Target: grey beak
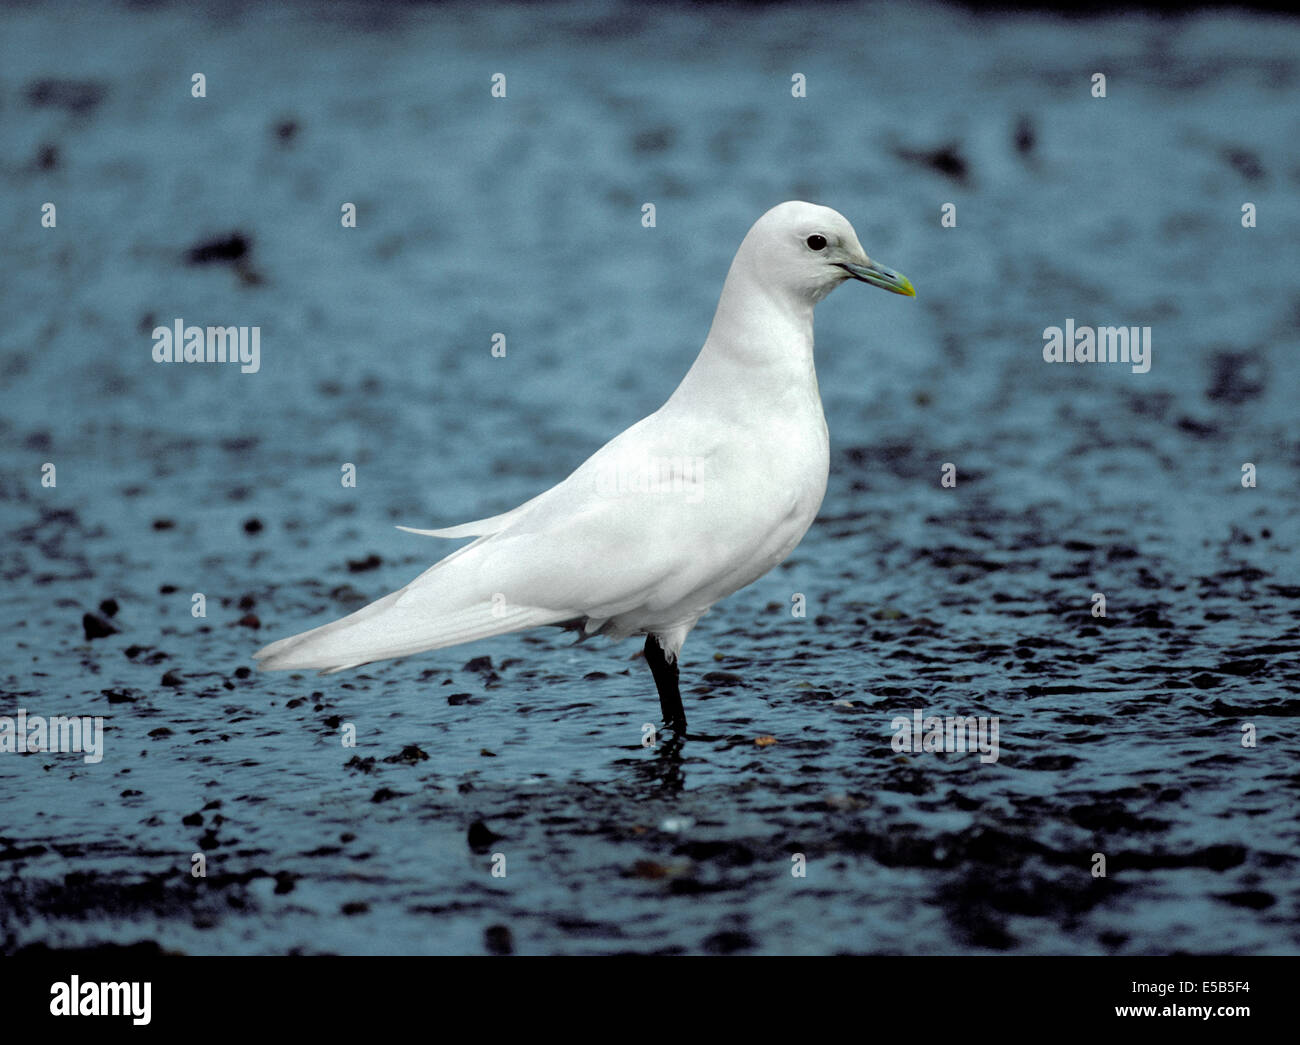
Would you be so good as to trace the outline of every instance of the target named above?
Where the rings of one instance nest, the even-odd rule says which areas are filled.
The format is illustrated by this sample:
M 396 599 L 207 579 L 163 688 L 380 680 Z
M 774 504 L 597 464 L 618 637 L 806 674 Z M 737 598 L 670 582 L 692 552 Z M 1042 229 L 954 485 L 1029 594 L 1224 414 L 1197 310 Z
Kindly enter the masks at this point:
M 854 278 L 894 293 L 912 297 L 916 296 L 914 288 L 908 279 L 900 273 L 872 261 L 864 265 L 842 261 L 839 265 Z

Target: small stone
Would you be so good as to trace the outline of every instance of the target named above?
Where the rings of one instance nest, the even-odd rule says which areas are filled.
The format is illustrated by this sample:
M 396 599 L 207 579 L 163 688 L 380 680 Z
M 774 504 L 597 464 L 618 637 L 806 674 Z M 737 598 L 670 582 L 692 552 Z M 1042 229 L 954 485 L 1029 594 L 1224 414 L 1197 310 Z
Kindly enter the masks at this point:
M 93 640 L 113 635 L 120 630 L 106 618 L 97 614 L 87 613 L 83 615 L 82 624 L 86 640 Z
M 476 820 L 470 826 L 467 833 L 467 840 L 470 847 L 477 851 L 484 850 L 503 837 L 493 832 L 482 820 Z
M 513 941 L 509 928 L 503 925 L 488 926 L 484 931 L 484 947 L 491 955 L 508 955 L 513 954 Z
M 404 746 L 400 753 L 384 758 L 385 763 L 401 763 L 413 765 L 421 761 L 428 760 L 429 755 L 415 744 Z
M 229 263 L 243 261 L 251 248 L 251 241 L 237 231 L 224 237 L 218 237 L 193 245 L 186 254 L 186 260 L 191 264 Z

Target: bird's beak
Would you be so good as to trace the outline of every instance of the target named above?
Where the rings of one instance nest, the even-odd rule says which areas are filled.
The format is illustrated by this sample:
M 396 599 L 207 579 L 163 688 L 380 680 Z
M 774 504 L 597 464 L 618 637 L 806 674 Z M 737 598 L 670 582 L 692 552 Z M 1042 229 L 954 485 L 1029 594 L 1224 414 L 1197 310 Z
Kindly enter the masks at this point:
M 916 296 L 913 286 L 905 276 L 873 261 L 868 260 L 865 264 L 842 262 L 838 264 L 854 278 L 897 294 L 913 297 Z

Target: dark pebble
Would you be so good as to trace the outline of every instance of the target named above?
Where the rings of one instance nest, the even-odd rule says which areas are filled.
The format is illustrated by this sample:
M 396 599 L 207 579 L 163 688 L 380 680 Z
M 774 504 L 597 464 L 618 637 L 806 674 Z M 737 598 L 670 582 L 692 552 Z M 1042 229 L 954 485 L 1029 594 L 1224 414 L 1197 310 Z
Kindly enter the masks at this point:
M 930 150 L 921 150 L 901 149 L 896 152 L 899 158 L 907 162 L 926 167 L 958 182 L 966 182 L 968 174 L 968 165 L 955 143 Z
M 219 237 L 204 241 L 193 246 L 187 251 L 186 259 L 190 264 L 231 263 L 240 261 L 246 257 L 251 247 L 251 240 L 240 233 L 236 232 L 223 237 Z
M 1182 416 L 1177 422 L 1177 428 L 1199 438 L 1208 438 L 1217 435 L 1220 428 L 1213 422 L 1200 420 L 1187 416 Z
M 469 827 L 467 833 L 467 841 L 471 849 L 477 852 L 482 852 L 504 836 L 499 835 L 494 832 L 481 820 L 476 820 Z
M 46 78 L 34 81 L 27 87 L 26 96 L 28 102 L 33 108 L 47 107 L 60 108 L 76 115 L 85 115 L 97 107 L 107 95 L 107 86 L 96 82 L 66 79 Z
M 1156 628 L 1172 628 L 1172 623 L 1162 617 L 1158 609 L 1153 607 L 1148 607 L 1139 611 L 1135 616 L 1133 622 L 1136 626 Z
M 1244 148 L 1236 147 L 1229 147 L 1223 151 L 1224 160 L 1247 181 L 1257 181 L 1262 179 L 1265 173 L 1260 159 L 1254 152 Z
M 400 753 L 384 758 L 385 763 L 401 763 L 412 765 L 428 759 L 429 755 L 414 744 L 405 746 Z
M 104 617 L 97 614 L 87 613 L 83 615 L 82 624 L 86 640 L 94 640 L 116 634 L 120 630 Z
M 1272 894 L 1258 890 L 1246 890 L 1242 891 L 1224 894 L 1217 894 L 1216 898 L 1235 906 L 1256 910 L 1263 910 L 1271 907 L 1276 903 L 1276 899 Z
M 710 954 L 719 954 L 726 955 L 753 948 L 754 940 L 747 933 L 732 931 L 723 931 L 706 938 L 703 944 L 703 949 Z
M 1210 380 L 1205 393 L 1207 399 L 1237 405 L 1248 402 L 1263 395 L 1268 387 L 1268 371 L 1263 357 L 1258 351 L 1220 351 L 1212 358 Z
M 508 927 L 501 925 L 488 926 L 484 931 L 484 947 L 489 954 L 496 955 L 508 955 L 513 954 L 513 946 L 512 935 Z
M 1014 133 L 1014 144 L 1017 152 L 1023 156 L 1029 155 L 1034 149 L 1036 142 L 1036 138 L 1032 122 L 1028 116 L 1022 114 L 1017 121 Z

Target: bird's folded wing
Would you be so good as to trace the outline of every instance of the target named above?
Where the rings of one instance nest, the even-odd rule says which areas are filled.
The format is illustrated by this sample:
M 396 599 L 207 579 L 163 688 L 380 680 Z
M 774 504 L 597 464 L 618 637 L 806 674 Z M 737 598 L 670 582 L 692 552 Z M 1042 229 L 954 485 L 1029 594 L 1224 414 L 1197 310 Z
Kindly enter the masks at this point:
M 483 536 L 441 560 L 403 588 L 339 620 L 267 646 L 256 655 L 264 668 L 338 671 L 376 660 L 405 656 L 523 629 L 587 617 L 605 619 L 646 604 L 672 603 L 676 593 L 691 586 L 691 566 L 699 567 L 689 542 L 682 542 L 680 515 L 669 506 L 670 499 L 652 494 L 586 498 L 569 496 L 521 515 L 507 530 Z
M 496 533 L 504 529 L 528 511 L 540 498 L 541 494 L 512 510 L 490 517 L 444 528 L 432 529 L 421 529 L 398 525 L 399 530 L 418 535 L 449 539 L 453 539 L 471 536 L 482 536 Z

